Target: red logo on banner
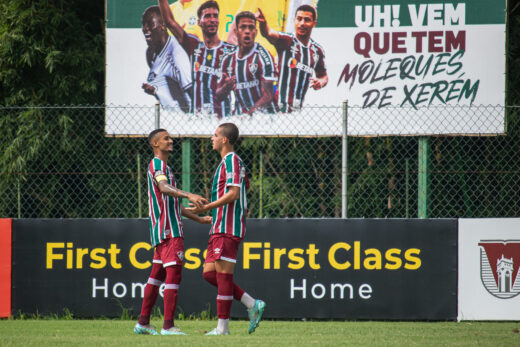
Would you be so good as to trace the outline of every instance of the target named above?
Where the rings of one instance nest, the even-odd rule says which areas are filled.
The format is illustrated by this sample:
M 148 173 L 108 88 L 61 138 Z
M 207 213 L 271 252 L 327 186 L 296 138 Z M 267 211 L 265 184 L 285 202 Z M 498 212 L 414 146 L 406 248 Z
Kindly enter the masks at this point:
M 481 265 L 481 279 L 484 286 L 489 293 L 497 298 L 508 299 L 517 296 L 520 292 L 520 277 L 518 276 L 520 265 L 520 240 L 506 240 L 502 241 L 494 240 L 483 240 L 479 242 L 481 257 L 480 261 Z

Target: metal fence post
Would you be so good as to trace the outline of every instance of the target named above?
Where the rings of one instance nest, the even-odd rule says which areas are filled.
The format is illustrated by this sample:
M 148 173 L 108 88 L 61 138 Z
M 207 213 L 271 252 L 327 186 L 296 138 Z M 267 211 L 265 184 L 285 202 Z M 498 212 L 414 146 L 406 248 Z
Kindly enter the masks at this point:
M 347 179 L 348 155 L 347 156 L 348 146 L 347 144 L 348 140 L 348 102 L 344 100 L 343 105 L 343 115 L 342 138 L 342 189 L 341 218 L 347 218 L 347 183 L 348 183 Z
M 418 218 L 429 218 L 429 208 L 430 190 L 429 183 L 430 177 L 429 162 L 430 144 L 429 137 L 420 137 L 418 145 L 419 146 L 418 151 Z
M 155 129 L 161 128 L 160 127 L 160 103 L 158 102 L 156 102 L 155 107 Z
M 142 218 L 142 205 L 141 198 L 142 200 L 141 191 L 141 170 L 140 159 L 140 155 L 138 152 L 136 157 L 137 165 L 137 179 L 138 199 L 138 217 L 141 218 Z
M 259 213 L 258 218 L 263 218 L 263 154 L 264 153 L 260 152 L 259 159 Z
M 187 192 L 191 192 L 191 138 L 186 138 L 182 140 L 182 189 Z M 189 203 L 188 199 L 183 199 L 183 204 L 187 207 Z

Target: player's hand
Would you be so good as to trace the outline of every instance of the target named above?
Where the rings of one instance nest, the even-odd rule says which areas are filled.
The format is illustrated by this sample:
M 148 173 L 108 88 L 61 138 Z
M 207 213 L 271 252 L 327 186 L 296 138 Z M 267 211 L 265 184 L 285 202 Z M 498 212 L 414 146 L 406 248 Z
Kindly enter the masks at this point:
M 310 87 L 316 90 L 318 90 L 324 87 L 325 83 L 323 79 L 319 78 L 312 78 L 312 77 L 308 80 L 310 80 Z
M 189 193 L 188 196 L 189 201 L 191 201 L 195 207 L 199 208 L 203 207 L 203 205 L 208 203 L 208 200 L 201 196 L 196 194 Z M 191 203 L 190 205 L 192 205 Z
M 146 93 L 150 95 L 155 95 L 156 93 L 156 87 L 153 86 L 147 83 L 143 83 L 142 86 L 142 88 L 145 92 Z
M 195 214 L 199 214 L 204 212 L 206 211 L 205 206 L 202 206 L 198 207 L 193 203 L 189 203 L 189 206 L 191 207 L 186 208 L 186 210 L 191 212 Z
M 212 222 L 212 217 L 210 216 L 202 216 L 201 218 L 200 216 L 199 223 L 204 224 L 211 224 Z
M 266 23 L 266 19 L 263 13 L 260 8 L 258 8 L 258 12 L 255 13 L 256 20 L 260 23 Z

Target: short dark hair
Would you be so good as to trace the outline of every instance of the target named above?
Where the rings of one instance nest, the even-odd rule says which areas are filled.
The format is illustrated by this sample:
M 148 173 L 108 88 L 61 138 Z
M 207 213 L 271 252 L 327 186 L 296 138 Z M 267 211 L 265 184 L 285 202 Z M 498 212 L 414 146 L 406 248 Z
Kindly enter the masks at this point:
M 239 137 L 239 131 L 237 126 L 233 123 L 224 123 L 220 125 L 219 126 L 219 127 L 222 131 L 222 135 L 227 138 L 228 138 L 229 142 L 232 146 L 236 143 Z
M 156 17 L 158 18 L 161 23 L 163 23 L 163 20 L 161 15 L 159 6 L 155 5 L 147 8 L 144 12 L 142 18 L 142 23 L 145 23 L 145 21 L 149 21 L 151 18 Z
M 213 8 L 220 12 L 219 6 L 217 2 L 213 0 L 209 0 L 205 2 L 198 8 L 197 13 L 198 18 L 200 19 L 203 11 L 204 10 L 208 8 Z
M 295 14 L 299 11 L 310 12 L 312 13 L 313 17 L 313 21 L 316 21 L 317 15 L 316 9 L 312 6 L 308 5 L 301 5 L 296 9 Z
M 167 132 L 167 130 L 160 128 L 158 128 L 149 133 L 148 138 L 148 142 L 151 146 L 153 140 L 154 140 L 157 134 L 161 132 Z
M 241 11 L 243 12 L 239 12 L 235 17 L 236 26 L 238 27 L 239 23 L 242 18 L 248 18 L 254 20 L 254 21 L 256 25 L 256 18 L 254 14 L 252 12 L 248 11 Z

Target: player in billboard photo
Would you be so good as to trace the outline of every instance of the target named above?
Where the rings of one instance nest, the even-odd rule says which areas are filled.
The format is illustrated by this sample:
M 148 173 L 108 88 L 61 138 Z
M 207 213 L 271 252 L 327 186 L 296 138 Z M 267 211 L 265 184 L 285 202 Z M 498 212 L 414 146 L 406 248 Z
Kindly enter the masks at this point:
M 217 306 L 218 322 L 217 327 L 205 335 L 228 335 L 230 311 L 233 299 L 239 300 L 247 307 L 250 320 L 248 333 L 254 332 L 260 321 L 266 305 L 262 300 L 255 299 L 245 292 L 234 282 L 233 275 L 239 246 L 245 234 L 246 228 L 247 203 L 246 192 L 248 185 L 244 163 L 234 151 L 234 146 L 239 137 L 239 131 L 234 123 L 224 123 L 217 128 L 212 138 L 213 149 L 219 153 L 222 159 L 214 175 L 211 197 L 211 202 L 200 207 L 188 208 L 194 213 L 212 211 L 212 223 L 205 262 L 203 270 L 203 277 L 211 284 L 218 287 Z
M 235 18 L 236 24 L 235 30 L 238 42 L 238 47 L 235 52 L 224 57 L 221 68 L 222 72 L 222 76 L 218 83 L 216 93 L 219 100 L 226 98 L 232 92 L 234 93 L 236 102 L 235 109 L 235 114 L 252 114 L 256 111 L 267 113 L 276 113 L 277 107 L 273 85 L 277 78 L 274 60 L 270 53 L 262 46 L 255 42 L 257 32 L 255 15 L 251 12 L 245 11 L 237 14 Z
M 294 23 L 295 34 L 279 32 L 270 29 L 261 9 L 258 9 L 257 17 L 261 34 L 277 48 L 279 74 L 278 81 L 278 99 L 280 111 L 287 112 L 301 108 L 307 91 L 309 87 L 318 90 L 324 87 L 329 82 L 324 60 L 325 56 L 323 48 L 311 38 L 312 31 L 317 23 L 317 13 L 315 8 L 309 5 L 303 5 L 296 8 Z
M 144 11 L 142 18 L 142 30 L 148 47 L 146 51 L 146 57 L 147 63 L 150 69 L 146 83 L 141 84 L 143 89 L 147 94 L 154 95 L 163 107 L 175 107 L 187 112 L 191 103 L 190 89 L 192 84 L 189 58 L 184 50 L 173 36 L 169 36 L 158 6 L 151 6 Z
M 168 28 L 190 57 L 191 61 L 192 87 L 192 105 L 191 110 L 196 113 L 215 114 L 220 118 L 232 114 L 232 105 L 230 95 L 217 100 L 215 92 L 217 86 L 217 82 L 221 75 L 220 65 L 224 56 L 234 51 L 235 46 L 221 40 L 218 35 L 219 19 L 219 6 L 217 2 L 212 0 L 206 1 L 197 10 L 198 22 L 202 32 L 202 40 L 195 36 L 187 33 L 175 19 L 172 13 L 169 9 L 167 0 L 158 0 L 163 18 Z
M 186 209 L 181 204 L 180 198 L 186 198 L 194 204 L 199 207 L 208 201 L 199 195 L 185 192 L 177 188 L 172 169 L 167 164 L 169 154 L 173 149 L 173 141 L 166 129 L 156 129 L 149 134 L 148 141 L 153 149 L 154 157 L 150 162 L 147 174 L 149 205 L 149 227 L 151 243 L 154 248 L 154 255 L 151 273 L 145 287 L 141 313 L 139 319 L 134 328 L 136 334 L 158 335 L 156 328 L 150 325 L 150 314 L 158 295 L 161 284 L 165 282 L 164 295 L 164 321 L 161 335 L 186 335 L 179 328 L 174 325 L 174 316 L 177 300 L 177 293 L 181 280 L 184 255 L 182 215 L 203 224 L 211 224 L 211 216 L 201 217 Z

